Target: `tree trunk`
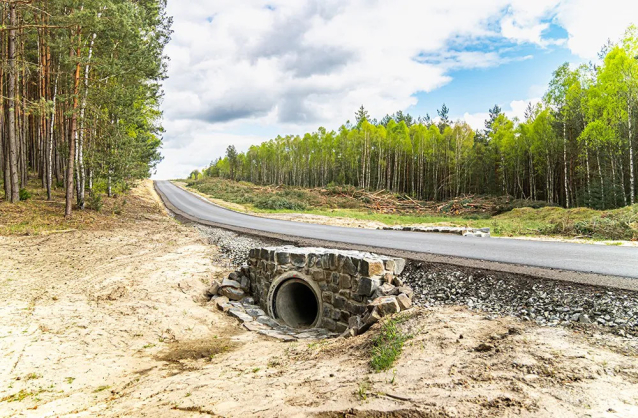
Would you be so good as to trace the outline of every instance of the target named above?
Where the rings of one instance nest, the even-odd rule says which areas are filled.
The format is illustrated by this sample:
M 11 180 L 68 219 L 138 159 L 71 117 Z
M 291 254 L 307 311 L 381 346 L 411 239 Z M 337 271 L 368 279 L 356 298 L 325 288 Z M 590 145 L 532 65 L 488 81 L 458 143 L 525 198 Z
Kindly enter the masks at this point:
M 52 199 L 51 193 L 52 183 L 53 157 L 54 132 L 54 128 L 56 120 L 56 112 L 57 114 L 56 105 L 58 88 L 58 84 L 60 71 L 60 64 L 58 64 L 56 79 L 54 86 L 53 99 L 53 107 L 50 124 L 49 134 L 47 142 L 47 148 L 46 152 L 47 166 L 46 180 L 47 190 L 47 199 L 50 200 Z
M 10 175 L 10 191 L 8 200 L 12 203 L 18 202 L 20 198 L 19 195 L 19 184 L 18 161 L 16 137 L 16 116 L 17 108 L 15 99 L 16 91 L 16 62 L 15 58 L 16 50 L 16 29 L 11 29 L 9 33 L 8 54 L 9 54 L 8 95 L 9 116 L 8 123 L 9 124 L 8 131 L 8 159 Z M 9 3 L 10 16 L 10 20 L 9 24 L 13 27 L 17 26 L 16 7 L 15 3 Z
M 80 127 L 78 145 L 78 166 L 77 170 L 78 176 L 77 180 L 78 182 L 78 194 L 77 199 L 79 208 L 83 210 L 85 206 L 85 171 L 83 154 L 84 144 L 85 113 L 86 111 L 89 83 L 89 78 L 90 64 L 93 53 L 93 48 L 97 34 L 93 33 L 88 54 L 88 60 L 85 67 L 84 78 L 84 88 L 82 102 L 80 112 Z
M 77 140 L 77 121 L 78 117 L 77 112 L 79 105 L 78 97 L 79 92 L 81 65 L 79 60 L 81 51 L 80 47 L 81 43 L 81 33 L 79 28 L 77 32 L 78 40 L 78 46 L 75 55 L 77 61 L 74 79 L 74 89 L 73 110 L 71 122 L 71 134 L 69 140 L 69 151 L 66 175 L 66 196 L 65 217 L 70 218 L 72 213 L 73 198 L 74 190 L 74 173 L 75 151 L 75 144 Z
M 564 187 L 566 203 L 566 208 L 570 208 L 570 202 L 568 182 L 568 174 L 567 151 L 567 142 L 566 127 L 566 123 L 567 122 L 563 121 L 563 148 L 564 170 Z
M 630 172 L 630 204 L 633 205 L 635 204 L 635 183 L 634 166 L 633 147 L 632 116 L 631 107 L 631 103 L 632 102 L 628 101 L 628 132 Z

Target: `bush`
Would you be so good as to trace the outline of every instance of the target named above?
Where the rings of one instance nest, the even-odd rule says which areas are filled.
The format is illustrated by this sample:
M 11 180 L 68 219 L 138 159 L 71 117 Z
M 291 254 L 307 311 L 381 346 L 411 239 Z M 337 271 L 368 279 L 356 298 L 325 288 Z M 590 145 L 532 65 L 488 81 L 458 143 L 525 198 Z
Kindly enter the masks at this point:
M 88 202 L 88 207 L 93 210 L 100 212 L 102 209 L 103 205 L 102 196 L 101 194 L 94 191 L 91 191 L 89 195 Z
M 271 196 L 262 198 L 256 201 L 254 205 L 259 209 L 272 210 L 298 210 L 303 211 L 308 207 L 302 202 L 288 199 L 284 197 L 278 196 Z
M 622 219 L 617 219 L 601 217 L 596 217 L 589 220 L 580 221 L 574 224 L 574 230 L 577 234 L 589 236 L 594 238 L 616 240 L 629 240 L 633 238 L 634 232 L 630 224 L 626 221 Z
M 23 188 L 19 190 L 19 197 L 21 201 L 25 201 L 30 199 L 32 196 L 31 194 L 27 189 Z

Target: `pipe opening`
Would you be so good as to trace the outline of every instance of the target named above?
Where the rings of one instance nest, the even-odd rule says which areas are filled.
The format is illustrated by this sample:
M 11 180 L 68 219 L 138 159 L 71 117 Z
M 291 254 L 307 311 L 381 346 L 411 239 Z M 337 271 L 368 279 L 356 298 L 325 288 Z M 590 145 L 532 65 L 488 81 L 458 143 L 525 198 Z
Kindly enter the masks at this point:
M 311 287 L 305 281 L 294 278 L 281 283 L 276 291 L 272 309 L 275 313 L 276 317 L 281 319 L 287 325 L 293 328 L 311 328 L 317 324 L 319 317 L 319 305 L 317 296 Z

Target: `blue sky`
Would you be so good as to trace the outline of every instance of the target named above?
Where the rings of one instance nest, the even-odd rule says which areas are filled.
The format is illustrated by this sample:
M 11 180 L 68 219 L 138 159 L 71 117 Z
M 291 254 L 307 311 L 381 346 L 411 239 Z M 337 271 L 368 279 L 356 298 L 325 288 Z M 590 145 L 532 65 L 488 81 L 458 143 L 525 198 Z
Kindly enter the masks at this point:
M 164 117 L 165 134 L 163 152 L 165 159 L 160 165 L 156 178 L 181 178 L 217 157 L 231 144 L 242 150 L 278 135 L 297 134 L 315 130 L 320 126 L 335 130 L 347 120 L 352 120 L 354 112 L 362 103 L 376 119 L 399 110 L 418 116 L 435 116 L 442 103 L 447 103 L 452 119 L 463 119 L 476 128 L 481 126 L 489 108 L 498 103 L 509 116 L 521 116 L 527 103 L 541 98 L 555 69 L 564 62 L 576 64 L 593 60 L 607 39 L 617 40 L 638 15 L 638 2 L 607 0 L 604 7 L 596 0 L 494 0 L 483 2 L 472 0 L 429 1 L 393 0 L 242 0 L 190 0 L 188 9 L 178 0 L 168 0 L 168 10 L 175 20 L 173 38 L 166 51 L 170 58 L 168 79 L 165 84 Z

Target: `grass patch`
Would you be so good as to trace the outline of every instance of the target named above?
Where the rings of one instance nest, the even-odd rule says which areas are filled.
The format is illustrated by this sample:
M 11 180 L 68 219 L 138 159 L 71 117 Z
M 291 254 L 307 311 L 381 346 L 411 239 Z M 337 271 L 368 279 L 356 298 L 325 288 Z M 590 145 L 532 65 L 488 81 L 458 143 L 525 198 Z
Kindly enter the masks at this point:
M 45 235 L 51 233 L 57 233 L 86 230 L 111 230 L 132 220 L 136 221 L 152 214 L 161 214 L 162 210 L 155 202 L 148 199 L 146 195 L 133 190 L 125 194 L 120 193 L 117 197 L 108 198 L 95 192 L 92 196 L 87 192 L 87 208 L 79 211 L 75 206 L 71 220 L 64 219 L 65 201 L 65 193 L 63 187 L 53 187 L 52 192 L 52 200 L 48 202 L 46 190 L 41 188 L 41 181 L 32 178 L 28 184 L 30 198 L 14 204 L 8 203 L 2 199 L 4 193 L 0 193 L 0 236 L 15 235 Z
M 231 351 L 236 348 L 236 344 L 227 338 L 214 338 L 212 339 L 204 339 L 200 340 L 179 342 L 171 345 L 169 349 L 157 356 L 158 360 L 174 363 L 179 363 L 184 360 L 198 360 L 202 359 L 211 360 L 217 355 Z
M 0 399 L 0 402 L 20 402 L 29 397 L 32 397 L 37 395 L 38 394 L 32 392 L 28 392 L 24 390 L 20 390 L 20 391 L 12 395 L 10 395 Z
M 392 368 L 396 361 L 402 353 L 404 343 L 413 336 L 405 333 L 400 329 L 399 325 L 407 319 L 400 316 L 388 320 L 384 322 L 378 335 L 374 338 L 371 353 L 370 367 L 376 372 L 384 371 Z

